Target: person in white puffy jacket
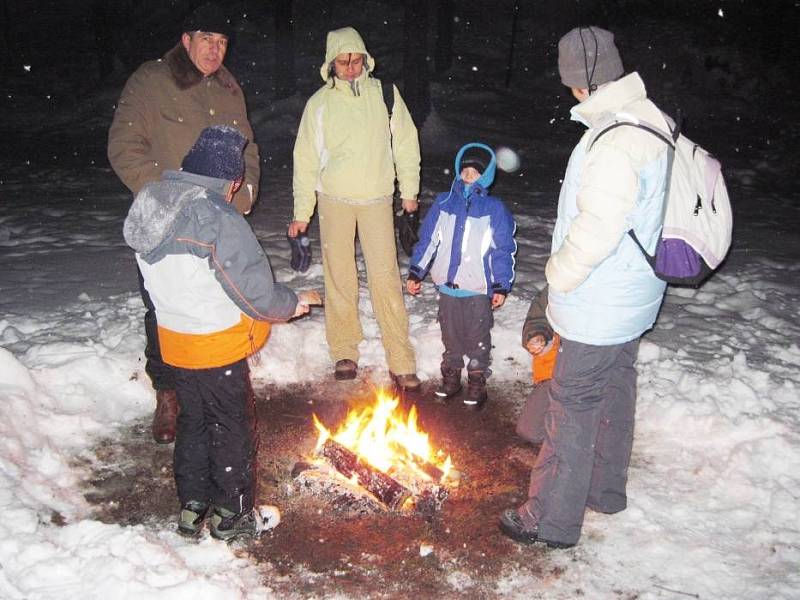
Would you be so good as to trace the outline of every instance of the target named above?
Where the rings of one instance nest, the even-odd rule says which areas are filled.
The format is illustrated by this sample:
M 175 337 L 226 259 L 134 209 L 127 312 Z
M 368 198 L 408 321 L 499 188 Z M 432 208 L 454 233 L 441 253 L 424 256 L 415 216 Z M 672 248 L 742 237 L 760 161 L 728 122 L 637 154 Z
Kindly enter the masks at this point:
M 572 118 L 588 128 L 571 154 L 561 190 L 550 256 L 545 271 L 549 289 L 547 319 L 562 341 L 550 387 L 545 439 L 531 475 L 528 499 L 522 506 L 504 511 L 499 519 L 502 532 L 521 543 L 539 542 L 558 549 L 575 545 L 580 537 L 585 508 L 609 514 L 626 509 L 627 471 L 632 447 L 636 394 L 636 360 L 640 336 L 654 325 L 663 299 L 666 284 L 657 278 L 627 230 L 633 229 L 645 249 L 653 253 L 663 219 L 669 147 L 655 136 L 635 127 L 617 127 L 597 136 L 616 120 L 641 120 L 669 128 L 661 111 L 648 99 L 643 82 L 636 72 L 626 75 L 612 33 L 593 26 L 572 29 L 560 40 L 558 63 L 561 79 L 579 102 L 571 111 Z

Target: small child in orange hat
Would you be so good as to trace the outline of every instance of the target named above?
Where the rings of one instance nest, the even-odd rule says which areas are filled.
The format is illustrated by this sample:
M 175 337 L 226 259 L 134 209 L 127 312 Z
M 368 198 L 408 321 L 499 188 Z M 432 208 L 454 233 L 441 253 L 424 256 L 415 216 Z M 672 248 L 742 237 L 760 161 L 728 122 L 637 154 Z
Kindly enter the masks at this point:
M 545 428 L 544 422 L 549 400 L 549 382 L 552 376 L 560 346 L 560 337 L 554 333 L 547 320 L 546 313 L 548 293 L 546 287 L 532 300 L 523 326 L 522 337 L 522 344 L 532 356 L 532 378 L 534 386 L 517 421 L 516 432 L 525 440 L 538 445 L 544 440 Z

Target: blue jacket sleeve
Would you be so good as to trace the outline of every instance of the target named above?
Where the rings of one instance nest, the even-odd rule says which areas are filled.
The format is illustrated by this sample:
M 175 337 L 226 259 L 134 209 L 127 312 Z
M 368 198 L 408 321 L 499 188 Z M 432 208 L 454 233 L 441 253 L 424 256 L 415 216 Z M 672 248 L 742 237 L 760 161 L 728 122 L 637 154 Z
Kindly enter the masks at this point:
M 491 275 L 491 292 L 507 294 L 511 290 L 515 277 L 515 256 L 517 245 L 514 238 L 516 227 L 513 217 L 502 202 L 498 199 L 496 207 L 492 212 L 493 241 L 490 253 Z
M 409 264 L 409 279 L 421 281 L 425 278 L 435 256 L 438 241 L 434 239 L 434 231 L 439 219 L 440 207 L 440 200 L 444 194 L 440 194 L 427 212 L 425 219 L 423 221 L 418 234 L 419 240 L 415 245 Z

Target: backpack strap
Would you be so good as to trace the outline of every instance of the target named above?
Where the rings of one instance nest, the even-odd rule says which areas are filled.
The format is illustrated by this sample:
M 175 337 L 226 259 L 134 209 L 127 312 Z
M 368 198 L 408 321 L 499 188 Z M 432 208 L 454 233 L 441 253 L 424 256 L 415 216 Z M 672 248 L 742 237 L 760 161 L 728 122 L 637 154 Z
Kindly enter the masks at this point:
M 674 163 L 675 145 L 680 134 L 680 124 L 676 125 L 675 129 L 670 131 L 670 136 L 656 127 L 645 122 L 637 122 L 620 120 L 612 123 L 600 131 L 590 140 L 587 154 L 598 140 L 606 133 L 621 126 L 628 126 L 637 128 L 646 131 L 655 136 L 665 143 L 671 150 L 668 160 L 667 167 L 667 187 L 665 191 L 665 199 L 662 214 L 666 212 L 666 200 L 669 196 L 669 190 L 672 171 Z M 627 233 L 638 247 L 650 266 L 655 270 L 656 262 L 655 255 L 650 255 L 646 250 L 636 235 L 633 229 L 629 229 Z M 669 126 L 669 121 L 665 116 L 665 120 Z
M 394 103 L 394 86 L 393 82 L 381 80 L 380 84 L 381 84 L 382 93 L 384 102 L 387 108 L 389 119 L 391 119 L 393 113 Z
M 674 150 L 676 137 L 674 140 L 669 136 L 655 127 L 646 123 L 629 121 L 616 121 L 596 134 L 591 141 L 586 153 L 588 153 L 599 139 L 608 132 L 622 126 L 629 126 L 638 128 L 653 134 Z M 675 135 L 673 131 L 671 135 Z
M 643 246 L 638 238 L 635 233 L 633 229 L 629 229 L 627 233 L 639 248 L 645 259 L 653 270 L 657 269 L 656 268 L 656 259 L 655 255 L 650 255 Z

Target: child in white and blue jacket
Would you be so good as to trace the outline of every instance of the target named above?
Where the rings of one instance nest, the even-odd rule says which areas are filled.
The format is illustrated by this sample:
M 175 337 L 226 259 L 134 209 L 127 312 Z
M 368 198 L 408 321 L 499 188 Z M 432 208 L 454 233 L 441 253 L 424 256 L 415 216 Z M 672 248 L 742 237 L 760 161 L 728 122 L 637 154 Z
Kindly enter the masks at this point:
M 429 271 L 439 293 L 438 319 L 445 349 L 441 361 L 442 383 L 436 391 L 437 397 L 445 402 L 461 391 L 461 373 L 467 356 L 468 388 L 463 401 L 466 406 L 478 410 L 487 402 L 486 379 L 490 374 L 492 311 L 503 305 L 514 281 L 516 244 L 514 237 L 516 226 L 513 218 L 501 200 L 488 194 L 488 188 L 493 184 L 496 168 L 496 157 L 490 147 L 479 143 L 470 143 L 460 149 L 455 160 L 455 178 L 449 192 L 438 195 L 423 221 L 410 263 L 406 287 L 409 294 L 416 295 L 421 291 L 421 282 Z

